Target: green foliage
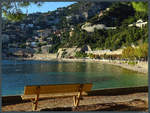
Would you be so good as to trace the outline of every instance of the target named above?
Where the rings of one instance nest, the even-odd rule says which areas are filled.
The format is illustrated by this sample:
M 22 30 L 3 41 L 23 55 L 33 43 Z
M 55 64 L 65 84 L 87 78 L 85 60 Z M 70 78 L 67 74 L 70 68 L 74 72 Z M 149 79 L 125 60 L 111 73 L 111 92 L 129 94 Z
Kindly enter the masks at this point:
M 123 20 L 122 25 L 125 26 L 126 26 L 133 23 L 137 21 L 137 19 L 132 16 L 128 17 L 128 18 Z
M 94 54 L 89 53 L 91 54 L 87 55 L 91 58 L 95 58 Z
M 134 60 L 135 56 L 134 53 L 135 55 L 135 49 L 132 47 L 128 47 L 124 49 L 122 53 L 123 58 Z
M 141 60 L 142 59 L 147 60 L 148 56 L 148 43 L 145 43 L 136 48 L 130 47 L 125 48 L 122 53 L 122 57 L 130 60 L 135 60 L 133 59 Z
M 91 19 L 89 21 L 94 24 L 102 23 L 106 25 L 107 26 L 120 26 L 123 20 L 128 18 L 129 16 L 133 16 L 135 12 L 132 6 L 129 5 L 122 2 L 115 2 L 117 3 L 113 3 L 109 8 L 110 8 L 109 11 L 104 11 L 102 16 L 100 17 L 97 16 L 97 15 Z
M 74 30 L 74 33 L 72 37 L 64 37 L 63 43 L 62 45 L 66 46 L 64 47 L 69 47 L 76 46 L 81 47 L 85 45 L 90 45 L 93 50 L 98 49 L 96 48 L 104 49 L 108 49 L 115 50 L 124 47 L 130 46 L 132 44 L 137 45 L 139 44 L 139 40 L 142 40 L 142 44 L 144 42 L 148 42 L 148 26 L 146 26 L 141 29 L 142 28 L 131 27 L 127 27 L 123 26 L 125 27 L 121 27 L 115 30 L 97 30 L 92 33 L 89 33 L 85 31 Z
M 60 45 L 59 44 L 58 42 L 57 44 L 53 44 L 51 48 L 49 50 L 50 53 L 56 53 L 57 52 Z
M 146 58 L 147 60 L 148 54 L 148 43 L 145 43 L 139 46 L 140 51 L 142 54 L 143 55 L 139 57 Z
M 37 48 L 39 49 L 35 52 L 38 54 L 40 54 L 42 52 L 41 48 Z
M 134 9 L 138 12 L 148 12 L 148 2 L 132 2 L 132 5 Z
M 12 13 L 8 13 L 4 11 L 3 13 L 5 17 L 7 17 L 8 20 L 16 22 L 21 20 L 27 15 L 20 12 Z
M 13 2 L 3 1 L 1 7 L 2 5 L 2 12 L 5 18 L 6 17 L 8 20 L 16 22 L 22 20 L 26 17 L 26 14 L 23 14 L 23 11 L 22 13 L 21 8 L 26 7 L 27 7 L 32 3 L 38 5 L 36 6 L 41 6 L 42 4 L 42 2 L 26 2 L 28 1 Z
M 27 46 L 24 44 L 19 45 L 20 48 L 25 48 Z
M 143 19 L 141 20 L 148 21 L 148 13 L 142 12 L 136 12 L 134 17 L 135 17 L 136 20 Z
M 129 65 L 133 65 L 133 66 L 137 64 L 137 62 L 133 61 L 129 61 L 128 63 Z
M 75 57 L 80 58 L 88 57 L 87 56 L 87 54 L 83 52 L 76 52 Z
M 148 42 L 148 26 L 143 27 L 142 29 L 140 28 L 132 27 L 128 27 L 128 25 L 133 23 L 137 21 L 139 19 L 148 20 L 147 11 L 148 11 L 147 4 L 146 2 L 132 2 L 132 6 L 131 3 L 119 2 L 115 3 L 109 3 L 112 4 L 109 11 L 104 11 L 104 15 L 100 17 L 99 18 L 97 14 L 93 17 L 88 17 L 89 21 L 93 24 L 99 24 L 103 23 L 107 26 L 114 26 L 118 28 L 114 30 L 111 29 L 107 30 L 96 30 L 92 33 L 89 33 L 85 31 L 81 30 L 81 25 L 84 24 L 82 19 L 79 19 L 79 22 L 75 22 L 75 29 L 72 37 L 69 36 L 69 30 L 64 32 L 61 36 L 61 38 L 54 35 L 50 36 L 52 37 L 51 43 L 54 45 L 50 48 L 49 52 L 53 53 L 57 52 L 58 48 L 61 47 L 71 47 L 73 46 L 82 47 L 85 45 L 90 45 L 92 49 L 102 49 L 100 50 L 107 49 L 115 50 L 117 49 L 129 46 L 131 46 L 131 44 L 138 45 L 142 43 Z M 14 21 L 18 21 L 24 18 L 26 15 L 21 12 L 20 8 L 29 6 L 31 2 L 14 2 L 13 4 L 9 3 L 3 2 L 2 6 L 4 16 L 8 18 L 9 20 Z M 61 12 L 60 10 L 60 17 L 61 19 L 60 28 L 69 28 L 67 24 L 67 20 L 64 18 L 68 15 L 82 13 L 80 12 L 83 7 L 80 9 L 81 6 L 84 6 L 86 10 L 84 11 L 89 11 L 88 5 L 92 6 L 91 2 L 87 3 L 82 2 L 81 4 L 77 3 L 71 5 L 71 11 L 66 8 Z M 137 58 L 141 58 L 143 54 L 146 56 L 147 52 L 145 49 L 145 53 L 142 53 L 143 50 L 138 49 L 134 55 Z M 83 53 L 77 53 L 77 56 L 82 56 Z M 43 46 L 39 42 L 38 47 L 39 47 Z M 39 23 L 40 21 L 42 17 L 43 16 L 39 17 Z M 103 3 L 103 5 L 109 5 L 107 4 L 107 3 Z M 130 59 L 134 56 L 128 56 Z M 39 2 L 34 3 L 38 5 Z M 53 15 L 54 11 L 50 13 Z M 144 46 L 142 49 L 147 47 Z M 14 7 L 14 10 L 10 10 L 13 9 Z M 73 22 L 75 21 L 70 21 Z M 33 33 L 28 33 L 31 34 Z
M 89 33 L 85 31 L 81 30 L 81 27 L 76 27 L 75 29 L 72 37 L 69 37 L 69 35 L 63 36 L 63 41 L 62 45 L 66 46 L 64 47 L 69 47 L 76 46 L 81 47 L 84 45 L 90 45 L 92 49 L 100 48 L 103 49 L 108 49 L 115 50 L 124 47 L 131 46 L 131 44 L 138 45 L 141 39 L 142 42 L 148 42 L 148 27 L 147 25 L 141 29 L 141 28 L 132 27 L 128 27 L 128 25 L 133 23 L 137 21 L 138 19 L 142 19 L 146 21 L 148 20 L 148 16 L 146 13 L 136 12 L 132 6 L 131 3 L 117 2 L 119 3 L 115 3 L 111 6 L 109 11 L 105 11 L 103 16 L 99 18 L 98 15 L 97 15 L 90 19 L 88 21 L 92 23 L 93 24 L 99 24 L 103 23 L 107 26 L 118 26 L 117 29 L 113 30 L 112 29 L 106 30 L 96 30 L 92 33 Z M 69 34 L 69 31 L 68 33 L 65 34 Z
M 64 58 L 67 53 L 65 50 L 62 54 L 62 58 Z

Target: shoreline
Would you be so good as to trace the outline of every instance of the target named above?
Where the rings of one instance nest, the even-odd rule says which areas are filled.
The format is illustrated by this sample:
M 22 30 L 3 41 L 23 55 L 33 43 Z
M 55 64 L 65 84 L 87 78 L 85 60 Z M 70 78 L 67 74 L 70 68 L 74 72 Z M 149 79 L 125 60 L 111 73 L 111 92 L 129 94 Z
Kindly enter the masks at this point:
M 148 74 L 148 62 L 138 62 L 138 64 L 132 65 L 130 63 L 130 65 L 126 63 L 123 63 L 123 61 L 115 60 L 108 60 L 92 59 L 87 58 L 81 59 L 74 58 L 76 59 L 63 58 L 59 59 L 55 58 L 56 59 L 52 58 L 54 59 L 50 58 L 52 59 L 48 58 L 42 58 L 38 59 L 33 57 L 31 58 L 7 58 L 2 60 L 26 60 L 30 61 L 28 60 L 41 61 L 51 61 L 66 62 L 94 62 L 99 63 L 108 64 L 121 67 L 122 68 L 123 68 L 133 71 L 145 74 Z
M 60 61 L 77 62 L 100 62 L 98 63 L 102 62 L 101 63 L 113 65 L 118 66 L 122 68 L 123 68 L 134 71 L 141 73 L 148 74 L 148 62 L 139 62 L 138 64 L 134 65 L 130 65 L 126 63 L 123 63 L 118 60 L 115 60 L 111 61 L 113 60 L 109 61 L 111 60 L 106 60 L 92 59 L 61 59 Z

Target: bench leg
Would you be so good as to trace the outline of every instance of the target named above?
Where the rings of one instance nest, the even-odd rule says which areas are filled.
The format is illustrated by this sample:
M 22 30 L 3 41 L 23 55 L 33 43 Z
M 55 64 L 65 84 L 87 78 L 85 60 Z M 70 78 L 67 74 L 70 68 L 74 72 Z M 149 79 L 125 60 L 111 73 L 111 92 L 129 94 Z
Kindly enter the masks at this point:
M 35 111 L 37 110 L 38 101 L 39 97 L 39 94 L 37 94 L 35 98 L 36 99 L 31 99 L 32 103 L 32 110 Z
M 35 103 L 33 109 L 34 111 L 38 109 L 37 108 L 39 97 L 39 93 L 38 93 L 35 99 Z
M 35 99 L 30 99 L 32 103 L 32 111 L 34 106 L 35 100 Z
M 76 104 L 76 100 L 77 100 L 76 96 L 73 96 L 73 100 L 74 102 L 73 106 L 77 105 Z
M 73 98 L 74 102 L 74 106 L 77 107 L 79 105 L 81 94 L 81 92 L 79 92 L 78 96 L 74 96 Z

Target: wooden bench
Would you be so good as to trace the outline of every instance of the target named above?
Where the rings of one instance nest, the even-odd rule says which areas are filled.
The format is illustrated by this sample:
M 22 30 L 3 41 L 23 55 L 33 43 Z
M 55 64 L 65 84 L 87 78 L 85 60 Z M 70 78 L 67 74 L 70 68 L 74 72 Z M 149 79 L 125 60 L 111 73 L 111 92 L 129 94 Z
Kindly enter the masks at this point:
M 87 93 L 86 92 L 91 90 L 92 86 L 92 84 L 91 83 L 88 83 L 84 84 L 64 84 L 48 85 L 42 85 L 34 86 L 36 85 L 32 86 L 25 86 L 24 89 L 24 95 L 21 96 L 22 100 L 25 100 L 30 99 L 32 101 L 32 105 L 33 111 L 38 109 L 37 108 L 38 100 L 41 98 L 47 98 L 56 97 L 60 97 L 73 96 L 74 105 L 76 108 L 79 104 L 80 99 L 83 95 L 87 95 Z

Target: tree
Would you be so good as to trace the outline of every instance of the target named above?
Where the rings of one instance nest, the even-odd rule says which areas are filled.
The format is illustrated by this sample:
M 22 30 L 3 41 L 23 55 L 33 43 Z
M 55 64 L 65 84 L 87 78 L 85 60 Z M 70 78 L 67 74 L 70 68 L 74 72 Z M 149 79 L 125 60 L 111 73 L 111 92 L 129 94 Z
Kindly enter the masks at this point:
M 135 52 L 134 54 L 135 51 L 133 47 L 128 47 L 124 49 L 123 50 L 122 54 L 123 58 L 126 58 L 130 60 L 134 60 L 135 56 Z
M 142 44 L 138 47 L 134 48 L 132 47 L 128 47 L 123 50 L 122 54 L 123 58 L 126 58 L 130 60 L 134 60 L 136 57 L 137 60 L 141 60 L 143 57 L 145 61 L 146 59 L 147 61 L 148 55 L 148 43 L 143 43 L 145 44 Z
M 147 60 L 148 54 L 148 43 L 145 43 L 141 45 L 140 45 L 139 49 L 140 47 L 142 51 L 142 57 L 146 60 Z
M 142 49 L 138 47 L 139 48 L 135 48 L 135 52 L 134 53 L 137 60 L 141 60 L 140 59 L 142 56 Z
M 23 12 L 21 10 L 22 7 L 27 7 L 32 4 L 36 4 L 37 6 L 41 6 L 42 4 L 42 2 L 26 2 L 22 1 L 18 2 L 14 2 L 8 1 L 10 2 L 6 1 L 3 1 L 1 5 L 2 7 L 2 13 L 4 17 L 11 21 L 16 21 L 14 22 L 22 20 L 27 14 L 23 14 Z
M 132 5 L 135 10 L 139 12 L 148 12 L 148 2 L 132 2 Z

